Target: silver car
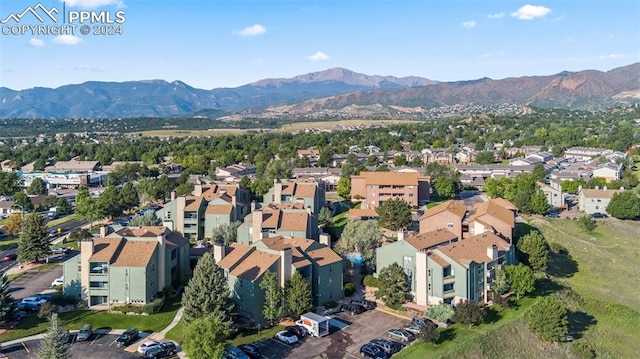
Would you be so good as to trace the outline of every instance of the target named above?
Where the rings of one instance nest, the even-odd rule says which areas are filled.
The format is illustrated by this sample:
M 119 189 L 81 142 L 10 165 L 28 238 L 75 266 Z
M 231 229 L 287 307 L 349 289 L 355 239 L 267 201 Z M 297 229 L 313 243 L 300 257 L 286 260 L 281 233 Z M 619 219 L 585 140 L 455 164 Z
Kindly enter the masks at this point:
M 392 329 L 387 332 L 390 337 L 401 341 L 408 342 L 413 340 L 414 336 L 410 333 L 405 330 L 399 329 Z
M 90 324 L 86 324 L 82 326 L 82 327 L 79 331 L 76 338 L 76 341 L 85 341 L 89 339 L 91 337 L 92 333 L 92 327 Z

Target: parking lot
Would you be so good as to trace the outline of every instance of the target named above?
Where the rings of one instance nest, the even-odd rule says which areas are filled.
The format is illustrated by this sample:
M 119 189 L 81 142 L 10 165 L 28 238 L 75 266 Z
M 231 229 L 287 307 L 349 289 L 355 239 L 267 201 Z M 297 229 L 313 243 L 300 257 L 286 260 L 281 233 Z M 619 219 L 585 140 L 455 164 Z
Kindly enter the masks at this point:
M 408 324 L 408 320 L 396 317 L 377 310 L 371 310 L 355 316 L 342 312 L 332 316 L 331 334 L 322 338 L 306 337 L 301 341 L 293 345 L 286 344 L 272 338 L 254 344 L 261 348 L 261 353 L 264 358 L 272 359 L 289 357 L 290 358 L 313 358 L 326 354 L 328 358 L 360 358 L 360 347 L 373 339 L 388 339 L 386 334 L 388 330 L 402 327 Z
M 70 349 L 72 356 L 76 358 L 91 359 L 102 359 L 106 358 L 115 359 L 121 359 L 140 358 L 140 355 L 136 353 L 130 353 L 121 348 L 116 347 L 114 344 L 119 335 L 94 334 L 89 341 L 83 342 L 72 342 Z M 7 357 L 11 359 L 38 359 L 37 353 L 41 344 L 41 340 L 33 340 L 20 344 L 16 344 L 6 348 L 2 348 L 1 352 Z M 75 334 L 71 337 L 75 341 Z

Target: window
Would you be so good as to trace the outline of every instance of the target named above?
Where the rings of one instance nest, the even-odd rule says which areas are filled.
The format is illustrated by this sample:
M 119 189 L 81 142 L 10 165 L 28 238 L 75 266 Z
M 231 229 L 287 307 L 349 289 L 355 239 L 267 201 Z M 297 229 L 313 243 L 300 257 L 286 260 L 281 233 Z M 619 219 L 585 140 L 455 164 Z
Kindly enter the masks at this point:
M 453 272 L 450 266 L 446 266 L 448 267 L 443 268 L 443 277 L 448 277 L 453 275 Z
M 443 287 L 443 291 L 446 292 L 454 290 L 454 284 L 452 283 L 450 284 L 445 284 Z
M 453 228 L 454 224 L 453 226 L 453 223 L 447 223 L 447 228 Z
M 169 211 L 166 212 L 166 217 L 167 219 L 171 219 L 171 212 Z
M 406 267 L 411 267 L 412 265 L 412 259 L 414 259 L 410 256 L 403 256 L 403 260 L 405 268 Z

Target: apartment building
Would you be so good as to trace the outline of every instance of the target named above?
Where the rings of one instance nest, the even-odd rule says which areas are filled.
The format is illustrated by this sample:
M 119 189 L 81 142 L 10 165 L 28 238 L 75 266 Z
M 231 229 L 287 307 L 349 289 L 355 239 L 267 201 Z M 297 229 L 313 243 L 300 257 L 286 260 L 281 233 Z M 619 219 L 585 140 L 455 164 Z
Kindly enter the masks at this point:
M 384 201 L 391 199 L 401 199 L 408 203 L 411 207 L 416 207 L 423 204 L 429 200 L 430 196 L 430 186 L 429 177 L 423 176 L 416 172 L 361 172 L 360 175 L 351 176 L 351 197 L 353 201 L 361 201 L 361 209 L 374 209 L 381 205 Z
M 311 212 L 317 214 L 326 203 L 325 196 L 325 191 L 323 187 L 319 185 L 318 181 L 311 179 L 307 179 L 285 180 L 275 179 L 273 186 L 263 197 L 263 203 L 269 204 L 300 203 L 306 208 L 311 208 Z

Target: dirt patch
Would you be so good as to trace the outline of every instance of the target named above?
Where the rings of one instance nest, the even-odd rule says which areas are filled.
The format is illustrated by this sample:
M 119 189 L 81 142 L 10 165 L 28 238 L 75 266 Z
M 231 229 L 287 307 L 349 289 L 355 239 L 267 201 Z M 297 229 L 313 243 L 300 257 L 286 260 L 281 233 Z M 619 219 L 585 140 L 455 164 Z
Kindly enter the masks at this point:
M 350 334 L 343 331 L 338 331 L 330 335 L 331 343 L 326 349 L 325 353 L 329 359 L 337 358 L 344 358 L 346 353 L 346 349 L 353 344 L 353 341 Z

